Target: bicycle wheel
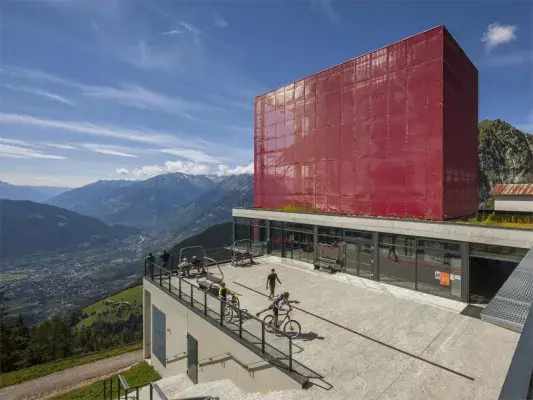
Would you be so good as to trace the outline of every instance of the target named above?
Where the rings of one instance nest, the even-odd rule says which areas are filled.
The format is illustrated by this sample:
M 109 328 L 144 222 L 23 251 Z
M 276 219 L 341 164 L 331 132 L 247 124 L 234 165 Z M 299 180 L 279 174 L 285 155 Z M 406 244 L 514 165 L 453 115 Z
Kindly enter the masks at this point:
M 284 332 L 290 336 L 294 339 L 294 338 L 298 337 L 301 332 L 301 327 L 299 322 L 294 320 L 290 320 L 285 323 L 285 324 L 283 328 Z
M 232 306 L 228 304 L 226 304 L 224 308 L 224 317 L 225 321 L 230 322 L 232 321 L 234 313 L 234 310 Z
M 263 321 L 265 325 L 265 330 L 269 333 L 274 333 L 274 327 L 273 329 L 274 321 L 274 316 L 272 315 L 266 315 L 268 316 L 264 317 Z
M 233 306 L 238 309 L 240 309 L 240 302 L 238 298 L 236 296 L 233 300 Z

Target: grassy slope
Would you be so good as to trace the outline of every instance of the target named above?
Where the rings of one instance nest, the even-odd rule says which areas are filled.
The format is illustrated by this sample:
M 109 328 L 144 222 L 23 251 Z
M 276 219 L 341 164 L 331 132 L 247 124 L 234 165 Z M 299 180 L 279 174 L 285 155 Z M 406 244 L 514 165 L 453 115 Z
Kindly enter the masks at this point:
M 110 357 L 137 350 L 142 349 L 142 343 L 141 343 L 131 345 L 98 353 L 61 360 L 24 369 L 0 375 L 0 388 L 16 384 L 25 381 L 41 377 L 77 366 L 86 364 Z
M 25 279 L 30 275 L 22 274 L 0 274 L 0 281 L 5 282 L 18 280 Z
M 129 386 L 132 387 L 139 385 L 143 385 L 160 379 L 160 375 L 151 367 L 146 362 L 141 362 L 121 374 L 126 380 Z M 103 399 L 103 381 L 98 381 L 88 386 L 80 388 L 64 394 L 53 397 L 52 399 L 59 400 L 86 400 Z M 113 388 L 114 398 L 117 398 L 117 381 L 116 376 L 113 376 Z M 125 393 L 121 391 L 123 395 Z
M 127 319 L 131 312 L 135 312 L 140 313 L 142 305 L 142 285 L 126 290 L 108 298 L 107 300 L 116 301 L 127 301 L 131 303 L 130 305 L 118 305 L 114 306 L 107 304 L 102 301 L 97 302 L 83 309 L 83 313 L 88 315 L 88 317 L 81 320 L 78 324 L 78 326 L 83 325 L 88 326 L 99 320 L 107 321 L 110 322 L 122 319 Z M 118 317 L 117 313 L 118 309 L 122 309 L 122 315 Z M 105 311 L 109 314 L 104 315 Z

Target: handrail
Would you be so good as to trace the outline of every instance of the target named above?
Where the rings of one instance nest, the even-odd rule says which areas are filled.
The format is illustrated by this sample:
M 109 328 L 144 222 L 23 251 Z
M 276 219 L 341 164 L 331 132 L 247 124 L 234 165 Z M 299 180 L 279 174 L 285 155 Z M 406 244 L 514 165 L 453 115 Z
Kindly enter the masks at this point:
M 233 308 L 238 316 L 238 323 L 228 322 L 224 318 L 224 313 L 226 302 L 208 292 L 208 291 L 194 285 L 181 277 L 177 277 L 178 283 L 177 289 L 172 283 L 172 276 L 171 272 L 157 265 L 152 265 L 158 269 L 159 274 L 155 274 L 153 267 L 149 272 L 145 267 L 145 276 L 165 290 L 176 295 L 179 301 L 216 326 L 223 330 L 228 334 L 233 335 L 248 346 L 260 351 L 263 357 L 271 359 L 289 369 L 289 373 L 293 371 L 292 346 L 292 337 L 279 329 L 269 325 L 269 330 L 288 340 L 289 355 L 271 345 L 265 342 L 265 322 L 243 310 L 233 306 Z M 256 336 L 246 331 L 242 323 L 246 320 L 255 320 L 261 325 L 261 338 L 256 337 L 260 342 L 259 346 L 256 341 L 247 340 L 246 336 Z M 215 305 L 217 301 L 219 305 L 218 312 L 207 307 L 209 297 L 213 300 Z M 275 357 L 269 354 L 267 350 L 267 346 L 283 356 L 283 358 Z M 168 275 L 168 285 L 163 281 L 163 274 Z M 238 333 L 231 330 L 231 326 L 238 327 Z M 194 291 L 201 292 L 201 294 L 195 298 Z M 216 318 L 209 314 L 208 311 L 215 312 Z M 287 359 L 286 365 L 282 360 Z M 187 290 L 183 289 L 188 286 Z M 197 304 L 201 304 L 199 308 Z
M 222 362 L 226 360 L 224 359 L 213 362 L 213 359 L 220 358 L 218 357 L 224 356 L 227 358 L 231 359 L 234 361 L 245 370 L 249 370 L 250 366 L 238 359 L 233 355 L 229 352 L 228 352 L 221 354 L 201 360 L 202 361 L 207 360 L 209 361 L 202 364 L 201 365 L 199 360 L 198 365 L 200 367 L 211 365 L 217 362 Z
M 503 385 L 500 393 L 499 400 L 533 399 L 533 306 L 530 306 L 529 312 L 526 319 L 515 351 L 512 359 Z M 533 263 L 533 247 L 526 255 L 517 268 L 521 267 L 523 263 Z

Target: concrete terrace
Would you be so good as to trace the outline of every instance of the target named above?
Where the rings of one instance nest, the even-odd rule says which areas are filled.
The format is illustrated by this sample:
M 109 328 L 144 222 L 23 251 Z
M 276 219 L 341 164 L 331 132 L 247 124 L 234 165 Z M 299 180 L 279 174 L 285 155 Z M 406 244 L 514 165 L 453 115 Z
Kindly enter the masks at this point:
M 256 258 L 257 265 L 242 267 L 222 266 L 228 288 L 241 294 L 241 307 L 253 314 L 269 304 L 265 288 L 267 276 L 271 268 L 275 268 L 283 284 L 277 291 L 290 291 L 292 300 L 300 300 L 292 316 L 302 324 L 302 337 L 295 340 L 294 359 L 316 373 L 304 397 L 308 399 L 454 399 L 497 399 L 519 337 L 517 333 L 460 314 L 465 304 L 342 274 L 335 275 L 313 271 L 313 266 L 280 259 L 276 257 Z M 296 398 L 294 393 L 286 393 L 285 399 Z M 210 393 L 224 399 L 224 393 Z

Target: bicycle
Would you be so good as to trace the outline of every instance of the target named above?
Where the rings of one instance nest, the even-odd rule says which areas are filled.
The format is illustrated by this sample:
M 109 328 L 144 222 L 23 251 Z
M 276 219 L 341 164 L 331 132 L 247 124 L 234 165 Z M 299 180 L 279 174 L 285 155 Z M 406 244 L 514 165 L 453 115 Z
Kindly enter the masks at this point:
M 231 291 L 229 293 L 228 299 L 225 304 L 224 309 L 224 318 L 227 322 L 231 322 L 231 321 L 235 315 L 236 317 L 238 314 L 237 310 L 241 309 L 240 308 L 240 301 L 238 297 L 236 296 L 240 296 L 242 295 L 235 292 Z
M 290 314 L 293 309 L 291 308 L 286 312 L 278 316 L 278 324 L 276 328 L 279 329 L 283 324 L 283 331 L 288 335 L 294 339 L 300 335 L 301 331 L 301 326 L 299 322 L 295 320 L 291 319 Z M 274 333 L 276 331 L 273 329 L 274 321 L 274 314 L 270 314 L 265 316 L 263 320 L 265 324 L 265 330 L 270 333 Z M 284 317 L 280 322 L 279 317 L 284 314 Z

